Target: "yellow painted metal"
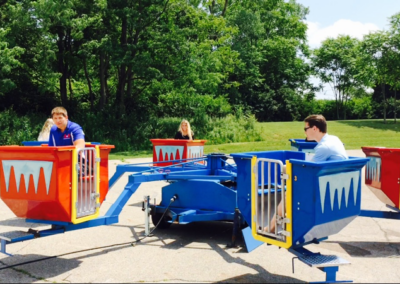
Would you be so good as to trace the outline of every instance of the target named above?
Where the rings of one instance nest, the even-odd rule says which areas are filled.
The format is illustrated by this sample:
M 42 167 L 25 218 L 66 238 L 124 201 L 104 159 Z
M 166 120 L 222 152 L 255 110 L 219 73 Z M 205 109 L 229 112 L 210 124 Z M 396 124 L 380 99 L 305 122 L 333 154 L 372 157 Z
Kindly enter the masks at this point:
M 77 192 L 78 182 L 77 184 L 78 176 L 78 171 L 76 166 L 78 162 L 77 151 L 76 148 L 73 152 L 72 165 L 73 165 L 72 176 L 72 218 L 71 222 L 74 224 L 78 224 L 94 219 L 98 217 L 100 213 L 100 208 L 96 207 L 95 213 L 91 215 L 79 218 L 77 218 L 77 212 L 76 208 L 77 200 Z M 97 171 L 96 178 L 97 179 L 96 186 L 96 192 L 97 196 L 96 200 L 96 204 L 99 204 L 100 184 L 100 162 L 96 160 L 95 165 Z M 100 150 L 98 146 L 95 146 L 96 152 L 96 157 L 100 157 Z
M 74 149 L 72 152 L 72 184 L 71 188 L 72 192 L 71 205 L 71 213 L 72 211 L 71 217 L 72 221 L 70 222 L 75 223 L 74 220 L 76 220 L 77 211 L 76 207 L 77 197 L 77 176 L 78 174 L 76 166 L 78 161 L 76 160 L 78 159 L 77 154 L 77 149 Z
M 282 241 L 276 240 L 266 236 L 261 235 L 257 233 L 256 214 L 256 210 L 257 206 L 256 201 L 256 194 L 258 194 L 258 186 L 256 183 L 256 170 L 257 158 L 255 155 L 252 159 L 252 176 L 251 180 L 252 204 L 252 234 L 255 239 L 269 244 L 281 247 L 288 249 L 292 246 L 292 219 L 293 221 L 292 214 L 292 165 L 287 159 L 286 164 L 286 174 L 288 175 L 288 179 L 286 185 L 286 218 L 290 220 L 290 222 L 286 224 L 286 231 L 289 232 L 290 236 L 286 237 L 286 241 Z

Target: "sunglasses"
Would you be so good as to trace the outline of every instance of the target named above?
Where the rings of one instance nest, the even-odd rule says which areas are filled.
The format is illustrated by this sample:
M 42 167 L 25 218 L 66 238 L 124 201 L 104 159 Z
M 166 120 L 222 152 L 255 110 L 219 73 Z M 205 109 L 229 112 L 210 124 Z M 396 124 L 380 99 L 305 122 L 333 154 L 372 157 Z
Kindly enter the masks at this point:
M 309 129 L 313 127 L 305 127 L 304 130 L 305 132 Z

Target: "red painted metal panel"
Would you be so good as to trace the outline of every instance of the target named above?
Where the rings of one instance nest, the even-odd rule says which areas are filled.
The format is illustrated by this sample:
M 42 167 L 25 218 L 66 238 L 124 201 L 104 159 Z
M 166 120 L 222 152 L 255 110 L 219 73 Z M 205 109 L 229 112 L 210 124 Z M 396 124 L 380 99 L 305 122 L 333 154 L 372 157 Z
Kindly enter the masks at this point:
M 365 183 L 377 196 L 381 200 L 386 203 L 399 209 L 400 193 L 400 149 L 394 148 L 370 147 L 362 147 L 363 152 L 372 159 L 376 159 L 371 163 L 375 163 L 373 167 L 377 167 L 377 173 L 379 173 L 380 177 L 374 179 L 368 173 L 372 167 L 370 162 L 368 163 L 366 168 Z
M 74 147 L 49 147 L 45 146 L 39 147 L 0 146 L 0 197 L 4 202 L 17 217 L 23 218 L 52 221 L 70 222 L 72 217 L 71 207 L 72 191 L 71 193 L 72 179 L 72 155 Z M 108 155 L 110 151 L 115 146 L 105 145 L 99 145 L 101 162 L 100 163 L 100 201 L 102 203 L 108 191 Z M 51 169 L 44 170 L 46 162 L 52 164 Z M 29 178 L 28 189 L 25 185 L 25 178 Z M 46 187 L 46 175 L 50 185 Z M 39 171 L 38 176 L 31 173 Z M 38 179 L 36 188 L 35 179 Z M 90 147 L 94 147 L 94 145 L 86 145 Z
M 160 162 L 165 161 L 176 160 L 180 160 L 195 158 L 200 158 L 204 153 L 204 145 L 207 140 L 196 140 L 188 141 L 190 140 L 167 139 L 150 139 L 153 145 L 153 162 Z M 189 149 L 194 146 L 198 146 L 200 152 L 193 152 Z M 156 163 L 155 166 L 168 166 L 173 164 L 171 163 L 163 163 L 158 164 Z M 176 149 L 182 146 L 182 157 L 180 150 Z M 168 150 L 163 146 L 172 146 Z

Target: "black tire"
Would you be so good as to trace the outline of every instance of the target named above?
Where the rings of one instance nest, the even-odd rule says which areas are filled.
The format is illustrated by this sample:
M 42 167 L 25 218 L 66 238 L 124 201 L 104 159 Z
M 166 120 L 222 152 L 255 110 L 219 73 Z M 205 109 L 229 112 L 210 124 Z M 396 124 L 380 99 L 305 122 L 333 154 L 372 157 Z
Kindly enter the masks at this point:
M 170 227 L 172 225 L 168 221 L 172 220 L 172 218 L 168 216 L 168 211 L 164 216 L 160 223 L 159 222 L 163 214 L 164 213 L 157 213 L 151 216 L 153 225 L 155 226 L 159 223 L 158 227 L 156 228 L 162 229 L 166 229 Z

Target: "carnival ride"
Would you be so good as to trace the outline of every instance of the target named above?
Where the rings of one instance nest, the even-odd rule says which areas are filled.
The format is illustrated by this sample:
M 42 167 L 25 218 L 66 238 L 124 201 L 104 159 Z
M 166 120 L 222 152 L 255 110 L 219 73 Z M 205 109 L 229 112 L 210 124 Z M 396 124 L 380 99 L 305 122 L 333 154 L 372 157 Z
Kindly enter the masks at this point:
M 312 152 L 312 142 L 306 142 L 303 148 L 297 147 L 305 141 L 291 141 L 295 151 L 275 151 L 203 155 L 204 140 L 184 141 L 154 139 L 153 163 L 118 165 L 115 174 L 108 180 L 108 155 L 113 146 L 93 144 L 87 145 L 85 149 L 78 150 L 73 147 L 49 147 L 45 145 L 27 146 L 0 146 L 0 197 L 16 216 L 31 222 L 51 225 L 49 229 L 39 231 L 31 229 L 27 232 L 17 231 L 0 234 L 1 247 L 0 252 L 7 254 L 6 248 L 9 244 L 81 229 L 118 223 L 118 217 L 129 199 L 144 182 L 166 181 L 167 185 L 162 188 L 162 200 L 158 203 L 151 204 L 149 195 L 144 197 L 143 208 L 145 215 L 145 236 L 150 234 L 150 217 L 157 228 L 166 228 L 172 224 L 185 224 L 202 221 L 229 221 L 233 223 L 232 246 L 241 230 L 247 249 L 251 251 L 264 243 L 286 248 L 303 262 L 326 272 L 326 282 L 337 282 L 336 275 L 339 266 L 349 264 L 345 259 L 332 255 L 323 255 L 311 252 L 304 247 L 309 244 L 318 243 L 339 232 L 361 213 L 361 170 L 366 165 L 366 184 L 383 193 L 393 202 L 392 207 L 399 208 L 399 176 L 397 180 L 397 196 L 384 190 L 395 184 L 394 180 L 386 184 L 383 180 L 386 174 L 395 172 L 400 176 L 400 162 L 397 170 L 393 166 L 400 151 L 389 150 L 393 158 L 386 158 L 384 148 L 362 148 L 368 158 L 351 157 L 347 160 L 315 163 L 308 160 L 306 152 Z M 99 216 L 99 209 L 108 192 L 124 173 L 130 173 L 128 182 L 118 198 L 103 216 Z M 272 216 L 277 215 L 279 202 L 284 205 L 285 216 L 277 218 L 277 226 L 272 232 L 269 228 Z

